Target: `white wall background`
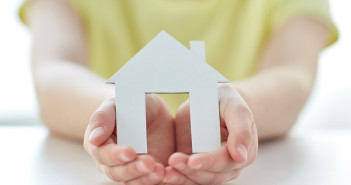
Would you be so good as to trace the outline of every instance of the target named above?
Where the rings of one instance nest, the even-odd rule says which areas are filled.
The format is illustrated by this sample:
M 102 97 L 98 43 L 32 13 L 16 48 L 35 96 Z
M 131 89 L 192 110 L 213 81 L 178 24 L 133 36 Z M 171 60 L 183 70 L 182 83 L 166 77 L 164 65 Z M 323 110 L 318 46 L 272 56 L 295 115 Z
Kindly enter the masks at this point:
M 295 128 L 296 132 L 304 130 L 307 128 L 331 128 L 347 127 L 351 128 L 351 24 L 349 19 L 351 16 L 351 2 L 344 0 L 330 0 L 332 16 L 340 32 L 340 38 L 339 42 L 326 50 L 321 56 L 318 76 L 315 89 L 302 114 Z M 32 81 L 29 62 L 30 58 L 30 35 L 27 29 L 19 21 L 17 17 L 17 10 L 22 0 L 12 0 L 10 1 L 0 1 L 0 124 L 27 124 L 36 123 L 38 119 L 38 113 Z
M 38 113 L 30 70 L 30 34 L 23 24 L 18 20 L 17 11 L 22 0 L 10 0 L 8 1 L 0 1 L 0 124 L 24 124 L 36 122 Z

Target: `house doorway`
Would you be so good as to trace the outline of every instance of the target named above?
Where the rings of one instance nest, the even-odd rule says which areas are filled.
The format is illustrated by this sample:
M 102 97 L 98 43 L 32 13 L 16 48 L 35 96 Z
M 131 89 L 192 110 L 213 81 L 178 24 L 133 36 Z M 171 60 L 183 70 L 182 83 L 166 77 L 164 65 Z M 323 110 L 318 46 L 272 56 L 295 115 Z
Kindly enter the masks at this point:
M 192 150 L 190 117 L 190 103 L 186 106 L 182 105 L 184 102 L 189 101 L 189 93 L 173 94 L 175 93 L 145 93 L 145 104 L 147 128 L 147 137 L 148 149 L 149 153 L 157 148 L 161 147 L 160 151 L 167 153 L 168 147 L 172 147 L 172 144 L 174 144 L 172 152 L 174 152 L 174 150 L 189 154 L 191 154 Z M 157 96 L 161 97 L 170 111 L 173 118 L 171 118 L 172 123 L 169 123 L 169 120 L 164 118 L 165 115 L 159 115 L 159 117 L 149 117 L 155 114 L 155 113 L 151 111 L 156 111 L 159 109 L 157 107 L 153 107 L 153 101 L 157 101 Z M 178 110 L 178 118 L 176 116 Z M 177 142 L 179 146 L 175 146 Z M 180 110 L 180 106 L 182 106 Z

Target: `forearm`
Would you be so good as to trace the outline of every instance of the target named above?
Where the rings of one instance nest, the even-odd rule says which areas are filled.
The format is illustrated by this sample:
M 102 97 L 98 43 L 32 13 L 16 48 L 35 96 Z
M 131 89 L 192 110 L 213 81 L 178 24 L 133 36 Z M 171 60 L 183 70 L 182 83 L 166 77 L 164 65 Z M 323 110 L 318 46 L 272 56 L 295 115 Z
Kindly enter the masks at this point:
M 271 69 L 265 70 L 246 80 L 238 82 L 234 82 L 233 84 L 247 102 L 253 113 L 258 131 L 258 136 L 260 140 L 264 140 L 283 136 L 287 133 L 296 120 L 300 111 L 302 108 L 312 88 L 314 79 L 314 73 L 309 72 L 296 67 L 288 66 L 279 66 Z
M 103 79 L 88 69 L 88 51 L 84 28 L 79 16 L 71 6 L 64 1 L 54 1 L 38 0 L 31 2 L 26 16 L 33 38 L 32 64 L 34 80 L 42 119 L 44 123 L 54 132 L 67 137 L 82 139 L 84 131 L 91 115 L 101 102 L 107 97 L 113 95 L 113 89 L 105 84 Z
M 66 61 L 56 61 L 52 60 L 34 68 L 34 78 L 41 115 L 43 122 L 55 133 L 71 138 L 82 139 L 82 138 L 90 117 L 103 100 L 114 94 L 113 87 L 105 84 L 104 79 L 93 73 L 84 67 L 75 63 Z
M 253 113 L 257 126 L 259 139 L 262 140 L 283 136 L 287 133 L 296 120 L 313 86 L 319 54 L 326 45 L 328 30 L 325 24 L 313 18 L 307 17 L 297 17 L 288 21 L 273 33 L 262 54 L 257 74 L 243 81 L 233 83 L 236 88 L 247 102 Z

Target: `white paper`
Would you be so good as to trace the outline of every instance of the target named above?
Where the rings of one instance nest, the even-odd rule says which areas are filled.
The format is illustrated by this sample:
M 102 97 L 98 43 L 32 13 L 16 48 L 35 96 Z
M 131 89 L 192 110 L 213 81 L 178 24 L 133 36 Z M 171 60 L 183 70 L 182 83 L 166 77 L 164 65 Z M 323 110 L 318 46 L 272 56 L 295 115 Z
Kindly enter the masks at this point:
M 205 46 L 203 41 L 192 41 L 190 50 L 163 30 L 143 48 L 116 73 L 106 82 L 115 84 L 116 92 L 116 107 L 117 141 L 119 145 L 125 145 L 133 147 L 137 153 L 147 153 L 146 115 L 145 104 L 145 93 L 189 93 L 190 103 L 191 129 L 193 152 L 208 152 L 216 150 L 220 148 L 220 125 L 218 101 L 218 88 L 217 84 L 229 81 L 205 62 Z

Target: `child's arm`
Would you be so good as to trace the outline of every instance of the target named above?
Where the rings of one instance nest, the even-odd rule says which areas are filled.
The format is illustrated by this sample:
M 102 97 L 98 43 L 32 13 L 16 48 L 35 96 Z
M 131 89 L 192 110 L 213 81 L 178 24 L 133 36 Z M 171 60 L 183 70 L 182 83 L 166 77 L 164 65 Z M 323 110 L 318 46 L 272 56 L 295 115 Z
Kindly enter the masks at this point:
M 327 29 L 321 22 L 305 17 L 299 17 L 289 21 L 274 33 L 263 54 L 260 70 L 253 77 L 239 82 L 235 82 L 231 85 L 219 85 L 219 98 L 221 122 L 222 148 L 216 152 L 187 155 L 191 151 L 189 123 L 189 103 L 184 103 L 178 111 L 176 119 L 176 137 L 177 148 L 179 152 L 171 156 L 169 162 L 172 168 L 167 168 L 164 180 L 171 184 L 219 184 L 236 178 L 244 168 L 253 162 L 256 157 L 258 138 L 261 140 L 279 137 L 286 135 L 296 119 L 312 88 L 315 76 L 318 56 L 320 52 L 326 45 Z M 258 136 L 256 130 L 257 125 Z
M 87 69 L 87 52 L 83 28 L 79 19 L 70 6 L 61 1 L 36 0 L 30 5 L 30 9 L 26 17 L 33 36 L 33 74 L 42 117 L 45 124 L 54 132 L 67 137 L 82 139 L 89 122 L 91 123 L 88 127 L 84 146 L 96 161 L 97 167 L 113 180 L 133 184 L 157 184 L 162 180 L 164 173 L 164 167 L 161 163 L 166 164 L 168 158 L 175 150 L 173 117 L 165 104 L 158 95 L 146 95 L 147 127 L 150 155 L 137 156 L 132 148 L 124 146 L 116 145 L 114 99 L 110 98 L 97 109 L 103 100 L 114 95 L 114 87 L 106 85 L 103 79 Z M 89 136 L 92 143 L 89 143 Z
M 45 124 L 54 132 L 67 137 L 82 139 L 90 116 L 103 100 L 114 94 L 113 87 L 106 86 L 104 80 L 87 69 L 87 52 L 85 35 L 81 21 L 72 8 L 63 1 L 50 1 L 38 0 L 29 5 L 29 11 L 27 11 L 26 20 L 30 28 L 33 38 L 32 64 L 34 80 L 42 118 Z
M 268 139 L 285 135 L 296 121 L 297 117 L 310 93 L 314 83 L 319 55 L 328 42 L 328 30 L 327 26 L 313 18 L 305 17 L 298 17 L 289 21 L 274 33 L 263 54 L 260 68 L 257 74 L 250 78 L 233 84 L 247 102 L 254 115 L 258 131 L 258 135 L 260 140 Z

